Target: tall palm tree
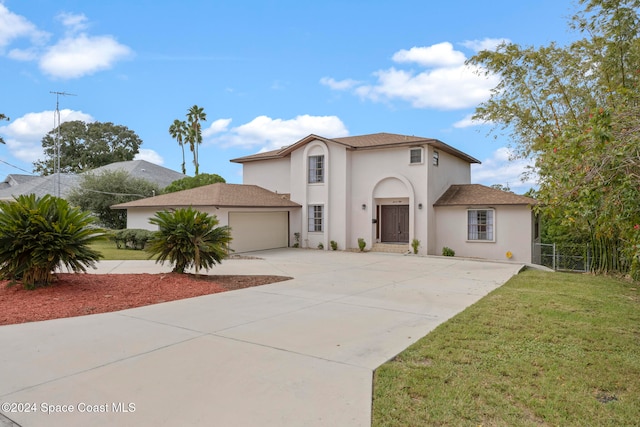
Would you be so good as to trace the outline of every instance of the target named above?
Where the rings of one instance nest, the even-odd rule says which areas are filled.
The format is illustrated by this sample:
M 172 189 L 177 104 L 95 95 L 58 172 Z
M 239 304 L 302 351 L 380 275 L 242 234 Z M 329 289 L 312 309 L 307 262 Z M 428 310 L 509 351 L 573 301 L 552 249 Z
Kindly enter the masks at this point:
M 187 139 L 190 144 L 190 148 L 194 155 L 195 175 L 198 175 L 199 171 L 198 150 L 198 145 L 202 143 L 202 134 L 200 121 L 206 121 L 206 114 L 203 108 L 196 105 L 194 105 L 188 110 L 187 117 L 189 129 Z
M 9 121 L 11 119 L 4 114 L 0 113 L 0 122 L 1 120 L 5 120 Z M 5 144 L 5 141 L 0 136 L 0 143 Z
M 186 174 L 185 154 L 184 147 L 184 141 L 188 134 L 186 122 L 181 120 L 175 119 L 173 123 L 169 128 L 169 132 L 172 138 L 176 139 L 182 150 L 182 158 L 183 156 L 182 165 L 182 172 L 185 176 Z

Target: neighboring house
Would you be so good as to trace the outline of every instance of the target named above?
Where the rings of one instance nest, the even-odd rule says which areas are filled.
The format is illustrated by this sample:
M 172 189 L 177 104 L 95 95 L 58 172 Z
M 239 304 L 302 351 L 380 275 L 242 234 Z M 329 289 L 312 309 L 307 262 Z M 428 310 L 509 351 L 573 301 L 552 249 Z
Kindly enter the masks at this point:
M 149 219 L 158 211 L 194 206 L 197 210 L 217 216 L 220 226 L 229 225 L 232 229 L 233 240 L 229 246 L 233 251 L 244 252 L 289 246 L 290 224 L 290 217 L 299 216 L 300 205 L 289 200 L 289 195 L 275 193 L 254 185 L 216 183 L 195 188 L 124 203 L 112 206 L 113 209 L 127 209 L 127 228 L 158 229 L 149 223 Z
M 420 240 L 420 253 L 440 255 L 444 246 L 452 247 L 458 255 L 505 260 L 507 250 L 512 254 L 512 260 L 530 263 L 534 229 L 531 208 L 535 200 L 478 185 L 470 185 L 470 165 L 480 161 L 436 139 L 385 133 L 367 135 L 339 138 L 328 138 L 312 135 L 281 149 L 230 160 L 243 165 L 243 184 L 267 189 L 274 196 L 290 202 L 291 206 L 263 206 L 246 199 L 239 204 L 225 206 L 229 214 L 240 208 L 246 213 L 287 212 L 288 224 L 281 239 L 268 241 L 256 233 L 251 243 L 243 240 L 231 246 L 238 251 L 292 246 L 298 239 L 301 247 L 330 249 L 330 241 L 335 241 L 340 249 L 358 248 L 358 238 L 363 238 L 369 247 L 392 247 L 407 252 L 413 239 Z M 158 197 L 114 206 L 128 209 L 129 228 L 151 228 L 147 221 L 162 204 Z M 231 225 L 234 239 L 247 234 L 244 227 L 250 227 L 254 230 L 272 227 L 271 223 L 257 215 L 236 223 L 225 213 L 208 208 L 208 212 L 217 213 L 223 225 Z M 191 205 L 205 210 L 202 200 L 209 190 L 201 186 L 203 193 L 184 193 L 180 206 Z M 143 201 L 157 199 L 145 210 L 141 210 Z M 211 200 L 211 206 L 223 207 L 217 201 Z M 279 222 L 284 225 L 284 213 Z M 452 192 L 454 196 L 441 198 Z M 179 206 L 174 203 L 165 206 Z
M 78 187 L 83 174 L 55 174 L 43 176 L 36 176 L 12 174 L 7 176 L 4 182 L 0 184 L 0 200 L 11 200 L 16 196 L 27 194 L 34 194 L 39 197 L 49 194 L 66 198 L 72 190 Z M 187 176 L 167 168 L 142 160 L 132 160 L 112 163 L 83 173 L 100 175 L 106 171 L 123 170 L 135 178 L 142 178 L 157 184 L 162 189 L 177 180 Z

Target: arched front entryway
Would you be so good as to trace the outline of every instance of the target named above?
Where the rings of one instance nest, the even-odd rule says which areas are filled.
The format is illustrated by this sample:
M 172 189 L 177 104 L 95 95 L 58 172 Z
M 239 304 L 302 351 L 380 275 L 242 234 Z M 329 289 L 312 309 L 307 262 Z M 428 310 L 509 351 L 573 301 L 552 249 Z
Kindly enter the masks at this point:
M 391 176 L 380 180 L 374 187 L 372 193 L 373 204 L 375 207 L 374 219 L 375 229 L 375 241 L 385 243 L 409 243 L 414 233 L 413 220 L 413 205 L 414 201 L 413 188 L 407 179 L 401 176 Z

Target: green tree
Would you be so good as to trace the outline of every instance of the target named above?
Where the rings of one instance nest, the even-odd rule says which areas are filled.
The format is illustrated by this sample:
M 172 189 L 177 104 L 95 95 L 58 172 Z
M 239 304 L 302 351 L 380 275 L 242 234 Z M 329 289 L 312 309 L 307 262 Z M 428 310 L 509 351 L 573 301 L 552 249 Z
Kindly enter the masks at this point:
M 7 121 L 11 120 L 5 115 L 1 113 L 0 114 L 0 121 L 6 120 Z M 1 136 L 0 137 L 0 143 L 5 144 L 5 142 Z
M 193 153 L 194 157 L 195 175 L 199 175 L 199 167 L 198 148 L 202 141 L 201 121 L 206 121 L 207 117 L 203 108 L 193 105 L 188 111 L 187 116 L 188 128 L 187 137 L 187 141 L 190 145 L 190 149 Z
M 55 276 L 55 271 L 64 267 L 73 272 L 86 272 L 86 267 L 93 267 L 100 258 L 101 254 L 91 248 L 90 244 L 104 237 L 104 232 L 94 226 L 94 220 L 90 214 L 69 206 L 65 200 L 48 195 L 38 199 L 32 194 L 19 196 L 13 201 L 4 204 L 0 210 L 0 277 L 11 280 L 21 280 L 24 286 L 31 289 L 51 284 Z
M 229 226 L 216 226 L 220 223 L 217 218 L 189 207 L 175 210 L 158 212 L 149 222 L 160 227 L 154 237 L 149 243 L 146 250 L 152 255 L 157 255 L 156 262 L 163 263 L 168 260 L 173 266 L 173 272 L 184 273 L 187 268 L 195 267 L 196 275 L 202 267 L 207 270 L 227 257 L 228 251 L 228 245 L 232 240 Z
M 80 121 L 73 121 L 60 124 L 60 173 L 78 173 L 116 162 L 132 160 L 138 152 L 142 141 L 136 133 L 125 126 L 99 122 L 87 123 Z M 51 130 L 43 139 L 42 143 L 45 159 L 34 162 L 34 171 L 47 176 L 56 172 L 56 141 L 58 133 L 58 128 Z
M 545 219 L 557 236 L 571 235 L 574 240 L 589 242 L 594 256 L 593 269 L 600 271 L 629 271 L 632 260 L 640 254 L 633 249 L 637 243 L 634 225 L 640 223 L 640 145 L 638 84 L 640 80 L 640 20 L 638 14 L 640 0 L 579 0 L 584 9 L 572 16 L 570 27 L 584 37 L 563 48 L 553 44 L 538 48 L 504 44 L 495 51 L 482 51 L 468 61 L 502 78 L 499 84 L 493 91 L 491 98 L 477 108 L 475 118 L 497 124 L 493 131 L 505 131 L 511 136 L 518 156 L 534 158 L 540 185 L 538 193 Z
M 219 175 L 215 174 L 200 174 L 193 177 L 187 177 L 174 181 L 162 190 L 166 193 L 170 193 L 194 188 L 206 185 L 217 183 L 226 183 L 225 179 Z
M 82 176 L 79 186 L 71 192 L 68 198 L 69 202 L 85 210 L 93 213 L 104 227 L 112 229 L 121 229 L 127 227 L 127 211 L 123 209 L 110 209 L 113 205 L 159 194 L 160 190 L 156 184 L 140 178 L 135 178 L 125 171 L 121 170 L 107 171 L 100 174 L 87 173 Z
M 176 139 L 182 151 L 182 173 L 186 175 L 186 171 L 185 156 L 184 146 L 185 140 L 188 134 L 188 129 L 185 121 L 175 119 L 171 126 L 169 128 L 169 132 L 172 138 Z

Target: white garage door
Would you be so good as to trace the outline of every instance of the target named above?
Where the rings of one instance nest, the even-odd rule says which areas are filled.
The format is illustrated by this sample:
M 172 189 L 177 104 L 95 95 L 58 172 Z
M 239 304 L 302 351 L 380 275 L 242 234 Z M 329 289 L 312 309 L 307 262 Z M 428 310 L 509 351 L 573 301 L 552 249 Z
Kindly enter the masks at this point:
M 287 247 L 289 238 L 288 233 L 288 212 L 229 212 L 229 225 L 233 239 L 230 246 L 236 253 L 268 249 Z

